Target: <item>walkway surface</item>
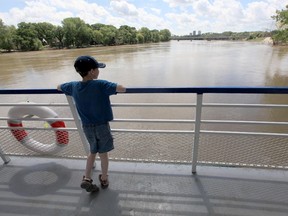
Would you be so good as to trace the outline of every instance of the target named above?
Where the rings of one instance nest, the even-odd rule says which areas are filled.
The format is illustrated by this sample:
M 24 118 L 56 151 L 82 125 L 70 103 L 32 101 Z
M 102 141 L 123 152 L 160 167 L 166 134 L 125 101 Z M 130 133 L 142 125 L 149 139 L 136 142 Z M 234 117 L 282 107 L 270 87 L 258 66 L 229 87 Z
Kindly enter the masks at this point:
M 11 163 L 0 165 L 0 216 L 7 216 L 61 216 L 117 216 L 152 215 L 163 216 L 169 215 L 202 216 L 206 215 L 229 216 L 288 216 L 288 171 L 278 170 L 269 170 L 199 166 L 195 175 L 191 175 L 191 166 L 183 165 L 158 164 L 123 162 L 110 162 L 110 187 L 95 194 L 90 194 L 80 188 L 80 181 L 84 172 L 85 160 L 80 160 L 41 158 L 11 157 Z M 98 160 L 95 172 L 95 178 L 99 173 Z

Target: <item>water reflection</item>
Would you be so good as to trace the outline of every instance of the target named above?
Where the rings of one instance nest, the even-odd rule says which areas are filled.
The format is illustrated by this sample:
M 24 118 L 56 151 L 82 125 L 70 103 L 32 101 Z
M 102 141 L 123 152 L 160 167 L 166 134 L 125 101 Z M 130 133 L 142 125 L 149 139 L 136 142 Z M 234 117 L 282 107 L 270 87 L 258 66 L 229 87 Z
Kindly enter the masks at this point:
M 269 67 L 267 67 L 265 77 L 265 86 L 288 86 L 288 53 L 286 47 L 277 47 L 273 49 L 273 51 L 269 63 Z M 288 121 L 288 109 L 282 108 L 277 109 L 270 109 L 267 113 L 269 116 L 270 121 L 284 121 L 282 122 Z M 288 95 L 278 95 L 268 94 L 263 96 L 263 103 L 272 104 L 288 104 Z M 284 133 L 288 132 L 284 126 L 273 126 L 274 130 L 280 131 L 280 132 Z

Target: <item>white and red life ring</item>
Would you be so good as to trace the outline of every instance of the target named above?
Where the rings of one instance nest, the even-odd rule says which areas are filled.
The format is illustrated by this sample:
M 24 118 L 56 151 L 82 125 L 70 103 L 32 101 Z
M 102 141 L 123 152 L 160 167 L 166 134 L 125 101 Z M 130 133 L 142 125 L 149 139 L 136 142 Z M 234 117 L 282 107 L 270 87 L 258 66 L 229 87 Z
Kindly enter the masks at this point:
M 29 136 L 26 130 L 22 129 L 11 129 L 13 136 L 22 144 L 29 149 L 35 152 L 43 154 L 53 154 L 59 152 L 65 146 L 69 143 L 69 135 L 67 131 L 63 130 L 55 130 L 56 139 L 54 143 L 50 144 L 44 144 L 35 140 Z M 15 106 L 10 109 L 8 113 L 9 120 L 7 120 L 8 127 L 23 127 L 22 120 L 19 119 L 36 116 L 40 118 L 57 118 L 58 116 L 56 112 L 47 107 L 39 106 Z M 57 121 L 46 121 L 52 128 L 66 128 L 64 121 Z

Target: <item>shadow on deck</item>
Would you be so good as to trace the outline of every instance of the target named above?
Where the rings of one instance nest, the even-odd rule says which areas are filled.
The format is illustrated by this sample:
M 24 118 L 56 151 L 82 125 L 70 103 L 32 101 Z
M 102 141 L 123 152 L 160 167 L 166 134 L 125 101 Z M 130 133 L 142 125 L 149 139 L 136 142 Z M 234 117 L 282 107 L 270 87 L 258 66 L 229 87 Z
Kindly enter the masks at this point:
M 110 162 L 110 187 L 95 194 L 90 194 L 80 188 L 80 181 L 84 172 L 85 160 L 56 159 L 17 157 L 11 157 L 11 163 L 0 166 L 0 216 L 47 215 L 76 216 L 81 215 L 85 216 L 94 215 L 104 216 L 131 215 L 197 215 L 202 216 L 207 215 L 252 216 L 268 216 L 288 215 L 288 172 L 281 170 L 268 170 L 198 166 L 197 175 L 191 175 L 191 166 L 171 164 L 160 164 L 121 162 Z M 94 175 L 94 180 L 99 174 L 98 166 Z

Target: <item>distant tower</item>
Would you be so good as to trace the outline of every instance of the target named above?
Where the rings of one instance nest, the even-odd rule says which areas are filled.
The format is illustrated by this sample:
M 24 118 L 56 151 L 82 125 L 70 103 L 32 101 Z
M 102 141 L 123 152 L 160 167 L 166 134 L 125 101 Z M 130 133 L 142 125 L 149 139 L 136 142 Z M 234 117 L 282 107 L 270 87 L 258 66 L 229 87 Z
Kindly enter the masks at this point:
M 199 29 L 198 34 L 199 35 L 201 35 L 201 31 Z
M 194 37 L 196 35 L 196 31 L 194 29 L 193 33 Z

